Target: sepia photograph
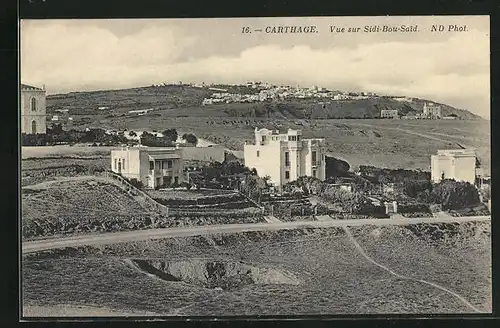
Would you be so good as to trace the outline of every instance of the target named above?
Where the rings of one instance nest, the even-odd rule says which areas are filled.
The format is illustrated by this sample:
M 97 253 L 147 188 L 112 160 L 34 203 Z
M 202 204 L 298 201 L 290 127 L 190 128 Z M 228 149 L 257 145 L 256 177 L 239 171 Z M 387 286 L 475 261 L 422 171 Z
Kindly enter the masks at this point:
M 19 133 L 21 141 L 20 196 L 20 319 L 101 317 L 178 318 L 189 317 L 397 315 L 492 314 L 490 89 L 490 16 L 334 16 L 330 17 L 189 18 L 177 19 L 22 19 L 19 25 Z

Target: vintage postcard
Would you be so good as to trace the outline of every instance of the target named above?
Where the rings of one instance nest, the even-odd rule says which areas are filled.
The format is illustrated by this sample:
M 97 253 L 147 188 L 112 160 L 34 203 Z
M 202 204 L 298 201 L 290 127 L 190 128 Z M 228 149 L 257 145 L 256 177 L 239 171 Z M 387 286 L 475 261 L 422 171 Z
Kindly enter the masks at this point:
M 490 103 L 490 16 L 374 16 L 368 17 L 222 18 L 205 19 L 21 20 L 20 29 L 19 127 L 22 141 L 21 182 L 21 319 L 57 317 L 198 317 L 342 315 L 449 314 L 492 313 Z

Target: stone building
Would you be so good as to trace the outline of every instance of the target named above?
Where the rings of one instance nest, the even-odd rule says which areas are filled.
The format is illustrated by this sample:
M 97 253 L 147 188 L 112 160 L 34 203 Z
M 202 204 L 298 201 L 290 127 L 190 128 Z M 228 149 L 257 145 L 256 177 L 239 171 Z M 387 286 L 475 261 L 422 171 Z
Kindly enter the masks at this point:
M 32 134 L 46 134 L 46 91 L 40 88 L 24 84 L 21 84 L 21 133 Z

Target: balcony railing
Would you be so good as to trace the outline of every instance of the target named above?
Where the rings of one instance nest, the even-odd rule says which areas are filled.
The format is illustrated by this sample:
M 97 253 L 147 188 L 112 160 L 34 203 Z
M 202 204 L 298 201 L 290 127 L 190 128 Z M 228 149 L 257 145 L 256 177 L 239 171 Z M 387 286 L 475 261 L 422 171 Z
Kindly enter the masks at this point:
M 160 176 L 167 176 L 172 175 L 173 171 L 173 169 L 171 168 L 169 169 L 159 169 L 149 170 L 149 174 L 151 175 Z

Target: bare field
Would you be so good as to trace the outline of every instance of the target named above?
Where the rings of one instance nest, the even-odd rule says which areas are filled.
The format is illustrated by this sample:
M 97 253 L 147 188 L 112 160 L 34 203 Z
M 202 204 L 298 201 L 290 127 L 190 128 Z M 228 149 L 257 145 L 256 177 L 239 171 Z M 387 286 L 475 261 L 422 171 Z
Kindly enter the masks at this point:
M 161 240 L 65 250 L 30 255 L 23 257 L 23 305 L 28 306 L 48 306 L 62 304 L 71 304 L 77 306 L 100 306 L 122 312 L 152 312 L 163 315 L 257 315 L 348 314 L 433 313 L 472 313 L 472 309 L 450 293 L 416 280 L 423 279 L 457 293 L 482 312 L 491 312 L 491 263 L 489 243 L 490 224 L 466 224 L 457 230 L 451 226 L 441 226 L 444 235 L 434 240 L 418 235 L 418 231 L 408 226 L 379 228 L 369 226 L 357 229 L 352 229 L 352 233 L 368 254 L 394 271 L 412 278 L 401 279 L 380 268 L 363 257 L 352 242 L 341 229 L 310 229 L 290 231 L 235 234 Z M 128 259 L 146 259 L 158 264 L 162 261 L 188 263 L 183 269 L 184 275 L 203 275 L 203 272 L 195 272 L 190 262 L 242 263 L 260 268 L 270 267 L 291 273 L 297 280 L 298 284 L 254 283 L 228 289 L 208 288 L 183 281 L 171 281 L 157 273 L 145 272 L 128 264 Z M 417 230 L 422 231 L 433 225 L 420 225 Z
M 79 146 L 59 145 L 54 146 L 38 146 L 34 147 L 26 146 L 21 147 L 21 151 L 22 159 L 32 158 L 53 157 L 57 157 L 72 156 L 76 157 L 83 156 L 109 156 L 112 149 L 116 149 L 118 147 L 103 147 L 105 146 L 97 147 Z

